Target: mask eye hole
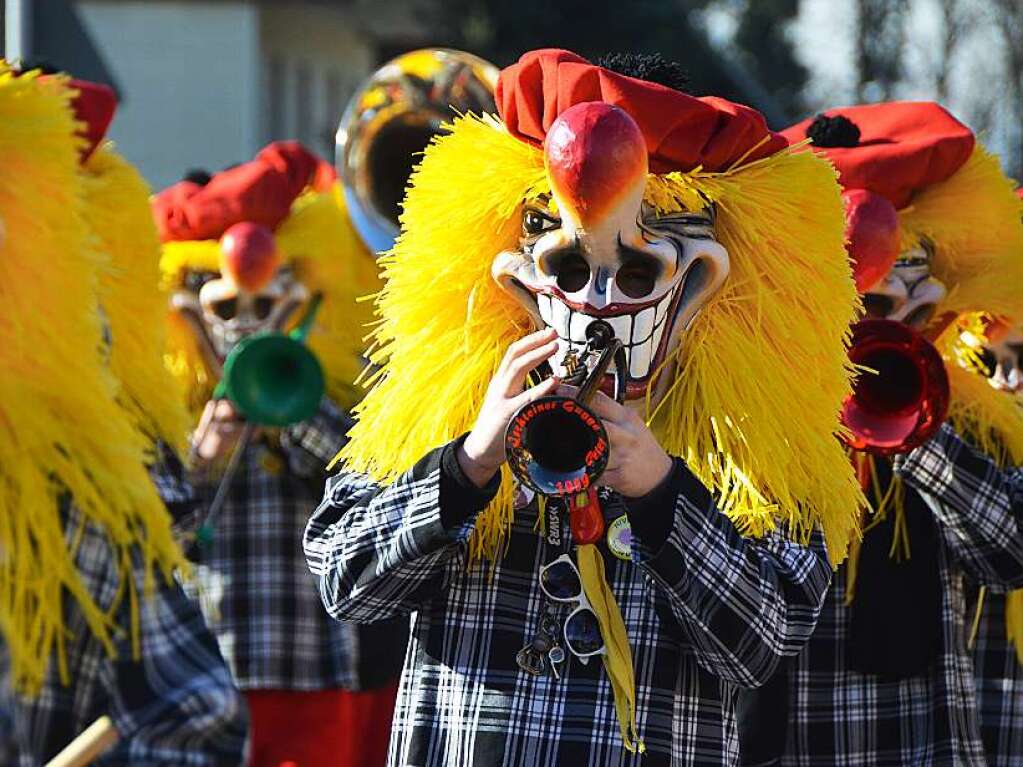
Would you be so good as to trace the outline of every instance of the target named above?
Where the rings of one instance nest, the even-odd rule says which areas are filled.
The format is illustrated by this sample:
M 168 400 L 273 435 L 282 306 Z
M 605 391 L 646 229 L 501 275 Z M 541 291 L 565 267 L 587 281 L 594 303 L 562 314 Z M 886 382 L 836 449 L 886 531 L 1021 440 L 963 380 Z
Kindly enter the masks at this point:
M 260 320 L 265 320 L 270 316 L 275 304 L 274 299 L 269 297 L 260 296 L 255 299 L 253 309 L 256 318 Z
M 894 310 L 895 304 L 894 300 L 888 296 L 868 293 L 863 296 L 863 304 L 867 318 L 885 318 Z
M 534 237 L 557 228 L 560 225 L 558 221 L 537 208 L 528 207 L 524 210 L 522 222 L 523 234 L 527 237 Z
M 621 266 L 615 275 L 615 282 L 618 288 L 628 297 L 638 299 L 648 296 L 653 292 L 660 270 L 659 264 L 652 259 L 631 259 Z
M 217 274 L 213 272 L 190 271 L 185 275 L 184 282 L 184 287 L 191 292 L 198 293 L 204 284 L 212 279 L 216 278 Z
M 575 252 L 565 254 L 558 258 L 552 270 L 556 277 L 556 281 L 559 288 L 566 293 L 576 292 L 584 288 L 590 280 L 590 266 L 581 255 Z
M 214 301 L 212 304 L 212 308 L 217 317 L 223 320 L 229 320 L 235 317 L 237 313 L 237 299 L 233 297 Z

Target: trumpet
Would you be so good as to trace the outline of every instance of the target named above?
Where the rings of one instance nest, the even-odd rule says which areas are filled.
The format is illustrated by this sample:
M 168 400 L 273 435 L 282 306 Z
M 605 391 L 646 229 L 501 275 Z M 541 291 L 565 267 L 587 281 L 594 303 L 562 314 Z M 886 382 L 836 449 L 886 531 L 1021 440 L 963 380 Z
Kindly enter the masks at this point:
M 586 328 L 587 344 L 583 351 L 574 377 L 566 379 L 570 384 L 581 379 L 576 397 L 550 396 L 539 398 L 520 409 L 510 421 L 504 438 L 510 469 L 524 485 L 544 496 L 563 496 L 586 491 L 593 487 L 607 466 L 610 449 L 607 433 L 599 418 L 589 409 L 588 404 L 611 364 L 615 363 L 615 396 L 620 402 L 624 395 L 626 363 L 623 345 L 607 322 L 597 319 Z M 586 361 L 594 356 L 595 362 L 587 374 Z
M 847 429 L 845 440 L 852 448 L 887 456 L 907 452 L 930 439 L 945 419 L 949 404 L 949 381 L 944 363 L 937 349 L 919 333 L 903 323 L 890 320 L 870 319 L 854 324 L 849 356 L 853 363 L 867 370 L 857 379 L 853 392 L 843 404 L 842 420 Z
M 386 63 L 363 83 L 348 103 L 337 129 L 335 166 L 344 190 L 346 205 L 352 222 L 364 243 L 374 253 L 390 249 L 398 233 L 401 204 L 411 172 L 429 143 L 456 114 L 493 112 L 498 69 L 492 64 L 471 54 L 454 49 L 430 48 L 406 53 Z
M 289 333 L 268 331 L 254 334 L 243 339 L 228 354 L 223 367 L 223 376 L 214 393 L 214 398 L 228 398 L 249 423 L 265 426 L 285 426 L 303 421 L 314 415 L 325 392 L 325 380 L 321 365 L 304 343 L 315 319 L 322 297 L 317 294 L 312 299 L 304 317 L 297 327 Z

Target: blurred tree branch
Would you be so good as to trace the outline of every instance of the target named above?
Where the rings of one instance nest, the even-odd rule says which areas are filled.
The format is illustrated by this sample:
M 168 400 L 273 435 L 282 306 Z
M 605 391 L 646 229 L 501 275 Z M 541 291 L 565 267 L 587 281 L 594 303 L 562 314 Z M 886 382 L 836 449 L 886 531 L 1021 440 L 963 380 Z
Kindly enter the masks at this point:
M 905 39 L 905 18 L 909 9 L 909 0 L 855 0 L 858 18 L 855 41 L 855 60 L 858 76 L 857 94 L 860 101 L 877 101 L 891 98 L 895 87 L 902 78 L 902 61 Z
M 1023 119 L 1023 3 L 1018 0 L 989 0 L 993 20 L 1003 39 L 1004 94 L 1012 116 L 1011 125 L 1011 142 L 1008 156 L 1002 159 L 1008 171 L 1018 179 L 1023 171 L 1023 129 L 1020 124 Z

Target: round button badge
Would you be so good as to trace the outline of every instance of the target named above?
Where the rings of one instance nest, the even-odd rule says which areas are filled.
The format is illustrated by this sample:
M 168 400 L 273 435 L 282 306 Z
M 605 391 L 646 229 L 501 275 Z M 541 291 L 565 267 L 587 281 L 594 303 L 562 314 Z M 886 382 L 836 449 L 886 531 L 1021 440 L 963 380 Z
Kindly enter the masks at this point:
M 632 533 L 630 524 L 626 514 L 615 519 L 608 527 L 606 537 L 608 547 L 612 554 L 620 559 L 628 561 L 632 559 Z

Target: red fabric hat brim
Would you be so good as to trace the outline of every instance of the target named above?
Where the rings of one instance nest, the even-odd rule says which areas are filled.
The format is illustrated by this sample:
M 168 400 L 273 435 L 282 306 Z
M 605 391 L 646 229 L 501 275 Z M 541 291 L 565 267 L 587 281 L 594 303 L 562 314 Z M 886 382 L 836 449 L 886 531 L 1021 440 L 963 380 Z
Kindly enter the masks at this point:
M 967 162 L 975 146 L 975 138 L 971 130 L 953 117 L 947 110 L 933 102 L 889 102 L 879 104 L 852 106 L 825 110 L 827 117 L 843 116 L 852 121 L 860 130 L 859 144 L 854 147 L 815 147 L 815 151 L 823 154 L 833 163 L 840 174 L 840 183 L 847 189 L 865 189 L 885 197 L 899 210 L 909 204 L 915 193 L 946 180 Z M 803 141 L 814 118 L 809 118 L 783 131 L 783 135 L 792 143 Z
M 543 49 L 524 54 L 519 61 L 500 72 L 495 95 L 499 114 L 512 135 L 534 145 L 542 144 L 549 128 L 561 113 L 580 102 L 602 102 L 622 108 L 637 122 L 646 140 L 651 170 L 656 173 L 692 170 L 697 167 L 714 172 L 727 170 L 740 161 L 748 162 L 768 156 L 786 147 L 788 142 L 780 135 L 769 130 L 762 115 L 754 109 L 714 97 L 693 97 L 661 85 L 622 75 L 594 65 L 574 53 L 556 49 Z
M 153 215 L 162 241 L 217 239 L 233 224 L 247 221 L 263 225 L 274 231 L 287 216 L 295 200 L 314 179 L 321 161 L 297 142 L 276 142 L 261 150 L 254 160 L 216 174 L 204 187 L 184 180 L 155 195 L 152 202 Z
M 79 160 L 83 163 L 88 159 L 104 139 L 117 109 L 117 99 L 115 91 L 107 85 L 78 79 L 69 79 L 64 81 L 67 87 L 74 92 L 71 103 L 75 118 L 82 126 L 77 133 L 86 141 L 79 151 Z M 42 75 L 40 81 L 52 79 L 55 75 Z
M 73 79 L 68 83 L 70 87 L 78 92 L 71 102 L 77 119 L 86 125 L 81 134 L 86 140 L 87 144 L 81 151 L 81 161 L 84 162 L 95 150 L 105 137 L 117 109 L 117 100 L 115 92 L 108 85 Z

